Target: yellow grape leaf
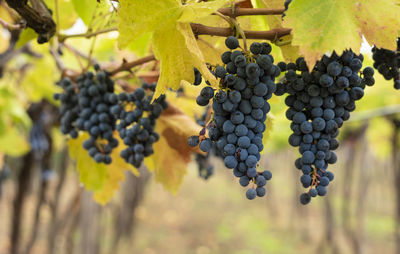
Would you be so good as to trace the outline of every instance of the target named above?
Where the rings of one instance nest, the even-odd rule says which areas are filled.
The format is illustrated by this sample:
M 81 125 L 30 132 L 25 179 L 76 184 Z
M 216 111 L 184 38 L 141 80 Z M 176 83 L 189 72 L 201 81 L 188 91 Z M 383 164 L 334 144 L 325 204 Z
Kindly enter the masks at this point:
M 101 163 L 96 163 L 93 158 L 89 157 L 88 151 L 83 148 L 82 144 L 85 140 L 89 138 L 89 134 L 85 133 L 81 133 L 77 139 L 69 139 L 68 144 L 69 152 L 72 159 L 76 160 L 77 164 L 77 169 L 79 172 L 79 176 L 80 182 L 84 185 L 87 190 L 93 191 L 97 191 L 102 189 L 106 181 L 107 175 L 107 169 L 105 165 Z
M 194 4 L 189 4 L 183 5 L 183 9 L 182 7 L 183 12 L 181 16 L 178 20 L 180 22 L 187 22 L 189 23 L 208 16 L 212 13 L 217 10 L 224 5 L 227 1 L 225 0 L 217 0 L 213 1 L 207 2 L 202 2 Z
M 151 35 L 149 32 L 138 37 L 130 43 L 127 47 L 127 49 L 133 52 L 138 56 L 143 56 L 149 52 L 151 39 Z
M 105 205 L 115 194 L 115 192 L 120 188 L 119 183 L 125 179 L 124 171 L 129 170 L 138 177 L 139 175 L 138 170 L 131 165 L 125 162 L 123 158 L 120 157 L 120 152 L 127 147 L 123 143 L 123 141 L 118 138 L 119 143 L 118 147 L 113 150 L 111 154 L 112 159 L 112 163 L 110 165 L 106 165 L 107 171 L 107 176 L 103 186 L 100 190 L 94 191 L 94 200 L 100 204 Z M 118 133 L 115 133 L 114 137 L 117 137 Z
M 181 80 L 192 81 L 194 80 L 194 73 L 193 68 L 196 67 L 203 75 L 206 80 L 215 80 L 215 78 L 209 71 L 204 63 L 204 59 L 191 29 L 190 24 L 185 23 L 181 23 L 176 25 L 178 29 L 175 27 L 168 29 L 157 30 L 153 36 L 153 48 L 156 58 L 160 60 L 160 68 L 161 70 L 155 93 L 155 98 L 166 92 L 169 87 L 175 90 L 179 88 Z
M 80 173 L 80 180 L 85 186 L 89 190 L 93 191 L 95 201 L 102 205 L 106 204 L 114 196 L 116 191 L 119 189 L 119 185 L 125 178 L 124 171 L 130 170 L 134 175 L 139 176 L 138 170 L 131 165 L 125 162 L 123 158 L 120 157 L 120 152 L 127 147 L 123 143 L 123 141 L 118 138 L 120 145 L 111 152 L 112 162 L 110 165 L 98 164 L 89 156 L 87 151 L 83 149 L 82 142 L 88 138 L 88 135 L 85 133 L 75 140 L 69 140 L 69 145 L 71 156 L 77 160 L 78 164 L 78 170 Z M 74 153 L 71 149 L 79 150 Z M 113 135 L 117 138 L 117 132 Z M 78 160 L 89 160 L 82 162 Z M 78 152 L 83 154 L 77 154 Z M 80 158 L 76 158 L 77 155 Z
M 121 0 L 119 14 L 119 47 L 125 47 L 138 36 L 147 33 L 152 33 L 153 50 L 157 59 L 160 60 L 160 76 L 154 98 L 166 92 L 168 88 L 178 89 L 182 79 L 193 83 L 194 77 L 193 68 L 196 67 L 211 84 L 216 86 L 216 79 L 208 70 L 205 64 L 204 58 L 198 46 L 190 25 L 190 22 L 209 15 L 223 5 L 226 1 L 220 0 L 211 2 L 199 3 L 192 2 L 182 5 L 181 1 L 175 0 L 145 1 L 147 0 Z
M 188 146 L 187 139 L 192 135 L 198 135 L 201 127 L 194 122 L 193 119 L 186 115 L 176 108 L 171 105 L 169 107 L 157 121 L 156 130 L 160 135 L 160 140 L 153 145 L 154 153 L 153 155 L 145 159 L 145 164 L 148 169 L 155 172 L 155 177 L 156 181 L 162 184 L 164 188 L 172 193 L 176 194 L 183 180 L 183 178 L 187 171 L 187 165 L 191 160 L 191 154 L 194 152 L 200 152 L 198 148 L 192 148 Z
M 206 62 L 211 64 L 212 65 L 223 65 L 222 61 L 220 57 L 223 53 L 225 51 L 221 48 L 215 46 L 217 45 L 210 43 L 205 37 L 207 36 L 200 36 L 201 38 L 202 39 L 197 41 L 199 48 L 204 56 L 204 58 Z M 215 38 L 209 37 L 213 39 Z
M 359 53 L 361 42 L 360 30 L 357 25 L 353 7 L 352 0 L 327 0 L 323 1 L 315 0 L 296 0 L 291 3 L 289 9 L 286 13 L 285 21 L 285 25 L 292 28 L 293 38 L 292 44 L 299 45 L 300 51 L 305 58 L 310 68 L 314 66 L 316 61 L 320 59 L 323 54 L 335 50 L 340 54 L 344 49 L 352 48 L 354 52 Z
M 359 22 L 359 25 L 362 33 L 370 44 L 374 44 L 378 47 L 396 50 L 397 46 L 396 40 L 398 31 L 400 31 L 400 6 L 396 5 L 399 0 L 378 0 L 370 1 L 365 0 L 355 2 L 355 9 L 354 13 Z
M 118 13 L 119 19 L 119 27 L 118 29 L 120 33 L 119 40 L 119 46 L 123 48 L 128 45 L 131 41 L 135 40 L 137 36 L 160 29 L 164 26 L 174 24 L 182 13 L 180 1 L 176 0 L 161 0 L 157 1 L 137 0 L 119 0 L 120 6 Z

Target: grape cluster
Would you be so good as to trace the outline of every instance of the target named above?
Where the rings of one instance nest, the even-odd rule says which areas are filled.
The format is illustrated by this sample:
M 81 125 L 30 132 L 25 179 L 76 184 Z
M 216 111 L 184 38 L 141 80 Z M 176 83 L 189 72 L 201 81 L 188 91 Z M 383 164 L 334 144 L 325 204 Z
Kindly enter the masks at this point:
M 75 91 L 75 86 L 69 78 L 63 78 L 63 79 L 55 83 L 63 89 L 63 93 L 58 93 L 54 94 L 54 99 L 61 102 L 60 110 L 61 120 L 61 132 L 66 135 L 68 134 L 71 138 L 78 138 L 78 131 L 74 123 L 79 116 L 79 112 L 78 97 Z
M 91 137 L 83 142 L 83 146 L 88 152 L 91 157 L 98 163 L 110 164 L 112 160 L 110 155 L 113 149 L 118 146 L 118 140 L 114 138 L 113 133 L 116 126 L 116 117 L 111 110 L 114 106 L 118 106 L 118 98 L 114 91 L 114 83 L 106 72 L 99 70 L 99 66 L 96 66 L 97 73 L 88 72 L 78 77 L 77 82 L 79 91 L 78 94 L 79 116 L 75 121 L 75 125 L 77 129 L 88 132 Z
M 153 130 L 157 120 L 162 113 L 168 106 L 165 95 L 161 96 L 152 103 L 153 94 L 156 85 L 144 83 L 142 87 L 138 88 L 132 93 L 120 93 L 118 97 L 120 104 L 115 106 L 111 109 L 114 114 L 118 115 L 119 121 L 117 127 L 120 136 L 127 148 L 121 151 L 120 156 L 127 162 L 136 167 L 140 167 L 145 157 L 149 156 L 154 153 L 153 147 L 153 143 L 159 140 L 159 134 Z
M 351 51 L 344 51 L 340 57 L 334 52 L 330 57 L 324 56 L 316 64 L 312 71 L 310 72 L 303 58 L 298 58 L 295 63 L 286 64 L 282 62 L 277 65 L 286 72 L 283 82 L 277 84 L 276 95 L 290 94 L 285 98 L 285 103 L 289 107 L 286 112 L 286 117 L 292 122 L 290 127 L 293 133 L 289 138 L 289 145 L 299 147 L 300 157 L 295 161 L 295 165 L 303 174 L 300 179 L 304 188 L 310 189 L 300 196 L 300 203 L 305 204 L 310 203 L 311 197 L 324 196 L 327 192 L 326 187 L 334 178 L 334 174 L 327 170 L 329 164 L 335 164 L 338 158 L 334 151 L 339 145 L 337 138 L 339 129 L 350 116 L 350 112 L 354 111 L 356 107 L 355 102 L 363 97 L 365 87 L 373 85 L 375 81 L 373 77 L 374 71 L 372 67 L 367 67 L 361 72 L 363 56 L 355 54 Z
M 372 50 L 374 63 L 374 67 L 383 75 L 386 80 L 394 79 L 394 88 L 398 90 L 400 87 L 400 69 L 399 71 L 400 65 L 400 38 L 398 38 L 397 43 L 397 51 L 393 51 L 383 48 L 379 49 L 375 45 Z
M 263 149 L 263 133 L 266 127 L 264 123 L 270 110 L 270 106 L 267 100 L 271 98 L 276 88 L 274 81 L 276 77 L 280 75 L 281 70 L 273 64 L 274 60 L 270 54 L 271 46 L 267 43 L 251 43 L 250 52 L 236 50 L 239 46 L 239 41 L 231 35 L 225 42 L 226 46 L 231 50 L 224 52 L 221 57 L 224 66 L 218 66 L 211 70 L 214 75 L 220 79 L 219 88 L 216 92 L 211 86 L 204 86 L 196 100 L 198 105 L 206 106 L 212 98 L 212 107 L 213 115 L 210 123 L 206 125 L 209 137 L 205 136 L 205 129 L 200 133 L 200 137 L 194 136 L 190 137 L 188 143 L 192 146 L 199 144 L 200 149 L 205 152 L 209 152 L 214 144 L 221 153 L 226 167 L 233 170 L 233 174 L 239 178 L 239 183 L 244 187 L 248 186 L 252 181 L 255 185 L 247 190 L 246 195 L 247 199 L 253 199 L 257 196 L 262 197 L 266 192 L 264 186 L 272 176 L 269 171 L 257 172 L 257 165 L 260 158 L 260 153 Z
M 56 83 L 64 89 L 63 93 L 55 94 L 54 98 L 61 101 L 60 113 L 61 117 L 61 130 L 63 134 L 68 134 L 72 138 L 78 138 L 78 131 L 85 131 L 90 134 L 90 138 L 84 141 L 83 146 L 94 160 L 99 163 L 111 164 L 112 160 L 110 154 L 115 147 L 118 146 L 118 140 L 113 137 L 113 132 L 115 129 L 116 116 L 110 111 L 112 107 L 118 104 L 118 98 L 114 93 L 114 83 L 109 77 L 108 73 L 99 69 L 99 66 L 95 65 L 97 73 L 89 72 L 83 74 L 76 79 L 76 86 L 69 78 L 65 78 Z

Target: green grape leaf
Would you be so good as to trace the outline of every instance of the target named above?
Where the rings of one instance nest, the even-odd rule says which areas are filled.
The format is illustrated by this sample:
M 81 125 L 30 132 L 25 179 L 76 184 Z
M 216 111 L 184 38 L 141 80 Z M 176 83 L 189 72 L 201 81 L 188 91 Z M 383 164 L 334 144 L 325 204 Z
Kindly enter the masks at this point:
M 89 134 L 83 132 L 77 139 L 68 139 L 68 146 L 71 158 L 76 160 L 77 165 L 77 169 L 79 172 L 79 178 L 80 182 L 84 185 L 87 190 L 94 191 L 98 191 L 102 190 L 107 178 L 107 169 L 105 165 L 101 163 L 96 163 L 93 158 L 89 157 L 88 151 L 83 148 L 82 143 L 89 138 Z
M 363 33 L 370 44 L 374 44 L 383 45 L 390 49 L 395 50 L 396 46 L 397 30 L 400 25 L 399 12 L 400 14 L 400 7 L 395 4 L 397 0 L 356 1 L 348 0 L 328 0 L 324 1 L 314 0 L 296 0 L 291 3 L 289 9 L 286 13 L 285 22 L 285 26 L 293 28 L 293 44 L 299 46 L 301 55 L 302 53 L 311 68 L 320 57 L 327 52 L 337 51 L 340 54 L 343 50 L 351 48 L 355 52 L 359 54 Z
M 90 0 L 71 0 L 76 12 L 86 25 L 89 25 L 93 17 L 95 11 L 98 4 L 96 1 Z
M 177 89 L 183 79 L 192 83 L 194 79 L 193 67 L 197 67 L 204 77 L 204 78 L 210 81 L 212 85 L 216 85 L 216 79 L 211 75 L 206 66 L 201 50 L 200 50 L 190 26 L 190 22 L 209 15 L 227 2 L 224 0 L 217 0 L 212 2 L 198 3 L 192 2 L 182 5 L 180 1 L 174 0 L 146 1 L 145 0 L 121 0 L 119 12 L 119 45 L 121 48 L 125 47 L 139 36 L 148 33 L 152 34 L 153 49 L 156 57 L 160 62 L 161 69 L 160 78 L 156 89 L 155 98 L 164 93 L 170 88 Z
M 77 12 L 74 9 L 74 7 L 70 0 L 57 0 L 58 11 L 59 19 L 57 20 L 56 15 L 55 4 L 56 1 L 52 0 L 46 0 L 43 2 L 45 2 L 48 8 L 52 10 L 53 14 L 53 18 L 57 23 L 57 21 L 59 22 L 57 25 L 59 29 L 67 29 L 71 27 L 76 21 L 78 18 Z M 85 8 L 90 4 L 85 4 L 85 6 L 81 5 Z M 86 1 L 80 1 L 81 3 Z

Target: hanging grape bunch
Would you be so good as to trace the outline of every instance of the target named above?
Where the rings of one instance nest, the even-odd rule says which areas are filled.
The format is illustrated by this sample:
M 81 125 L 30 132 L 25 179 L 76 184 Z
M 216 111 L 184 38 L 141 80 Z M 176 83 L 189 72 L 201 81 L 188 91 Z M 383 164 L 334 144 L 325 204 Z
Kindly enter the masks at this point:
M 78 131 L 74 123 L 79 116 L 79 112 L 78 97 L 75 91 L 75 86 L 69 78 L 65 78 L 55 83 L 63 89 L 63 93 L 58 93 L 54 94 L 54 99 L 60 101 L 61 105 L 59 111 L 61 118 L 61 132 L 66 135 L 68 134 L 71 138 L 78 138 Z
M 268 43 L 251 43 L 250 52 L 239 50 L 239 42 L 236 37 L 230 36 L 225 41 L 226 46 L 233 51 L 225 51 L 221 57 L 224 66 L 217 66 L 211 70 L 216 77 L 220 79 L 219 87 L 216 91 L 210 86 L 204 87 L 196 100 L 198 105 L 206 106 L 212 98 L 212 117 L 210 122 L 204 127 L 208 129 L 208 138 L 203 130 L 200 136 L 193 136 L 189 138 L 189 145 L 194 146 L 198 145 L 202 151 L 209 152 L 214 143 L 222 154 L 225 166 L 233 170 L 233 174 L 239 178 L 239 182 L 244 188 L 252 182 L 252 187 L 247 190 L 246 195 L 247 199 L 253 199 L 257 196 L 261 197 L 266 194 L 265 183 L 273 177 L 269 171 L 258 172 L 257 168 L 260 157 L 260 153 L 263 149 L 263 133 L 266 127 L 264 123 L 270 110 L 270 106 L 268 102 L 276 88 L 274 81 L 281 72 L 279 68 L 273 64 L 274 58 L 270 55 L 271 47 Z
M 394 88 L 398 90 L 400 87 L 400 70 L 399 72 L 400 64 L 400 38 L 398 38 L 397 43 L 397 51 L 392 51 L 387 49 L 381 48 L 377 48 L 375 45 L 372 50 L 373 54 L 374 66 L 385 79 L 389 80 L 393 79 L 394 83 Z
M 112 112 L 118 116 L 119 120 L 117 127 L 120 136 L 127 148 L 120 152 L 121 157 L 127 162 L 136 167 L 140 167 L 145 157 L 147 157 L 154 153 L 153 147 L 153 143 L 159 140 L 159 134 L 154 131 L 156 121 L 168 106 L 164 94 L 151 103 L 153 96 L 156 84 L 151 84 L 143 83 L 142 87 L 138 88 L 132 93 L 120 93 L 118 96 L 121 105 L 117 105 L 112 108 Z
M 308 191 L 300 196 L 300 203 L 305 204 L 310 203 L 311 197 L 324 196 L 327 192 L 326 187 L 334 178 L 334 174 L 327 170 L 329 164 L 334 164 L 337 160 L 337 155 L 333 150 L 337 149 L 339 145 L 337 138 L 339 129 L 350 116 L 350 112 L 354 111 L 356 107 L 355 102 L 363 97 L 365 86 L 372 86 L 375 82 L 373 77 L 374 71 L 372 67 L 367 67 L 361 72 L 363 56 L 355 54 L 351 51 L 345 51 L 340 57 L 334 52 L 331 57 L 323 56 L 310 73 L 303 58 L 298 58 L 295 63 L 286 64 L 282 62 L 278 64 L 283 70 L 287 70 L 284 81 L 277 85 L 276 95 L 290 94 L 285 98 L 285 103 L 289 107 L 286 113 L 287 118 L 292 122 L 290 127 L 293 133 L 289 138 L 289 145 L 299 147 L 299 151 L 302 156 L 295 161 L 295 165 L 303 174 L 300 179 L 304 188 L 308 188 Z
M 76 80 L 77 87 L 69 81 L 64 79 L 60 82 L 63 87 L 66 87 L 64 95 L 55 95 L 56 100 L 58 96 L 62 102 L 62 107 L 60 111 L 62 118 L 61 128 L 63 132 L 68 132 L 72 138 L 78 137 L 78 131 L 85 131 L 90 134 L 90 138 L 83 143 L 83 147 L 87 150 L 89 154 L 96 162 L 101 163 L 110 164 L 112 160 L 110 155 L 113 149 L 118 146 L 118 140 L 113 137 L 113 132 L 115 128 L 116 117 L 111 111 L 112 106 L 118 105 L 118 98 L 114 91 L 114 83 L 109 77 L 108 73 L 100 70 L 97 64 L 95 67 L 97 73 L 88 72 L 79 76 Z M 69 97 L 64 103 L 63 98 Z M 64 105 L 67 110 L 63 109 Z

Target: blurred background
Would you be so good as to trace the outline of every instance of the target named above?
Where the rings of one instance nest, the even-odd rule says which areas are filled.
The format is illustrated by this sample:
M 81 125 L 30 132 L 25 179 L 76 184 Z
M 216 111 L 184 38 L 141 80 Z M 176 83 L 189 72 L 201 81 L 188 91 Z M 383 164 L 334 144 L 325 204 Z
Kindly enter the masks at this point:
M 400 129 L 400 120 L 390 113 L 387 117 L 351 122 L 342 130 L 340 149 L 338 153 L 339 162 L 330 168 L 335 174 L 335 179 L 329 187 L 327 196 L 314 199 L 308 206 L 302 206 L 298 200 L 301 189 L 299 181 L 300 172 L 292 165 L 297 156 L 297 151 L 287 147 L 284 140 L 274 137 L 274 133 L 279 134 L 275 126 L 270 139 L 270 150 L 262 157 L 261 166 L 273 171 L 273 180 L 268 182 L 266 197 L 250 201 L 245 198 L 245 191 L 217 158 L 213 159 L 215 174 L 207 180 L 199 178 L 196 163 L 190 164 L 185 180 L 178 194 L 174 196 L 163 189 L 144 168 L 140 169 L 142 175 L 138 178 L 129 172 L 115 198 L 108 205 L 100 206 L 94 202 L 91 194 L 80 185 L 73 161 L 69 160 L 67 151 L 48 135 L 38 135 L 31 131 L 31 142 L 42 142 L 37 151 L 33 149 L 22 157 L 16 158 L 5 156 L 1 173 L 0 224 L 0 253 L 191 253 L 195 254 L 212 253 L 399 253 L 400 161 L 399 137 Z M 386 137 L 377 142 L 373 139 L 380 136 L 375 133 L 385 133 Z M 34 104 L 45 111 L 47 103 Z M 389 108 L 385 107 L 380 112 L 385 115 Z M 360 113 L 355 113 L 355 117 L 365 117 Z M 385 151 L 382 157 L 378 151 Z M 285 148 L 279 149 L 282 144 Z

